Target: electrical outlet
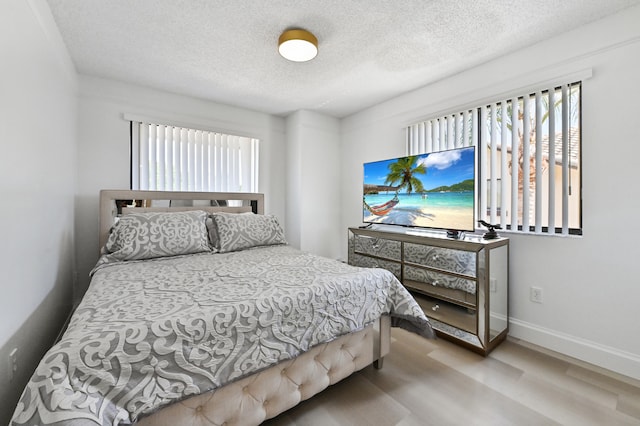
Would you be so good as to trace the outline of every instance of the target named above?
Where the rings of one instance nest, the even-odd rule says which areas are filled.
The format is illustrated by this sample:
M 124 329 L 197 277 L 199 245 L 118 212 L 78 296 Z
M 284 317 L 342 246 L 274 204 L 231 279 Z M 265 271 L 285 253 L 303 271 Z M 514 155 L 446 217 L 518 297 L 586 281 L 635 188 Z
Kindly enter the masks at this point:
M 497 290 L 497 279 L 493 278 L 490 278 L 490 292 L 496 292 Z
M 9 374 L 9 381 L 11 382 L 13 379 L 17 370 L 17 356 L 18 348 L 13 348 L 9 354 L 8 360 L 9 364 L 8 368 Z
M 530 300 L 533 302 L 542 304 L 543 302 L 543 292 L 542 288 L 534 286 L 530 287 Z

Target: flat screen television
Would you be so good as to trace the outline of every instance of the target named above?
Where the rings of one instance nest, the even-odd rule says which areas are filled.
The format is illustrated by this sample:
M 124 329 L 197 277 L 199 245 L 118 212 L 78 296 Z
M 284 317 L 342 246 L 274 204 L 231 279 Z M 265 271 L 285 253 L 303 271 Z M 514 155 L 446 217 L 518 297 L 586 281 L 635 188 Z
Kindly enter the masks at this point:
M 449 236 L 457 237 L 460 231 L 475 231 L 475 147 L 460 148 L 366 163 L 364 165 L 363 204 L 363 222 L 373 224 L 383 224 L 440 229 L 449 231 Z

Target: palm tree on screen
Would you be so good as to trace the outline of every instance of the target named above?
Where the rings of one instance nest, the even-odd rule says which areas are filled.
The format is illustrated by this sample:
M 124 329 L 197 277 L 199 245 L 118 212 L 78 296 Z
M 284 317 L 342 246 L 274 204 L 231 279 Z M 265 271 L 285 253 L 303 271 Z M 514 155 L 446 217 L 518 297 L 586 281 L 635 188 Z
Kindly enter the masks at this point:
M 400 190 L 405 189 L 407 194 L 414 192 L 425 192 L 422 182 L 415 176 L 419 174 L 427 174 L 427 168 L 422 163 L 418 164 L 418 156 L 410 156 L 399 159 L 388 166 L 389 170 L 385 183 L 387 185 L 396 187 L 396 193 L 400 192 Z

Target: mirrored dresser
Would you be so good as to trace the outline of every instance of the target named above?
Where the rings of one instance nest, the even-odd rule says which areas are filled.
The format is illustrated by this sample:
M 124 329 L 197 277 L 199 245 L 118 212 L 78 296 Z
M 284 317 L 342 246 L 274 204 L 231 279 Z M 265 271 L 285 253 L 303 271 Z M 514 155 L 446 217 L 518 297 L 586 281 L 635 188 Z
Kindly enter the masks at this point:
M 439 336 L 453 341 L 485 356 L 507 337 L 508 329 L 508 282 L 509 240 L 505 238 L 486 240 L 481 235 L 470 234 L 458 239 L 449 238 L 443 233 L 424 230 L 408 230 L 400 227 L 396 233 L 393 228 L 381 230 L 375 229 L 349 228 L 349 238 L 348 263 L 356 266 L 384 268 L 393 273 L 414 296 L 424 311 Z

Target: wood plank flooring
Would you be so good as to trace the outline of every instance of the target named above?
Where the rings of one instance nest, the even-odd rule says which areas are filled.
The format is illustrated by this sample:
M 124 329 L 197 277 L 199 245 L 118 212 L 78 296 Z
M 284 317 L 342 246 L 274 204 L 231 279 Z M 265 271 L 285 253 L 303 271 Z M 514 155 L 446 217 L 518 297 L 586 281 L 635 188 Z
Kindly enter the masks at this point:
M 573 362 L 554 357 L 509 340 L 503 343 L 485 358 L 442 339 L 428 340 L 399 329 L 393 329 L 391 352 L 385 359 L 383 370 L 376 370 L 370 366 L 327 389 L 309 400 L 265 423 L 270 426 L 287 425 L 313 426 L 362 425 L 389 426 L 446 425 L 640 425 L 640 383 L 630 379 L 620 380 L 609 374 L 602 374 Z

